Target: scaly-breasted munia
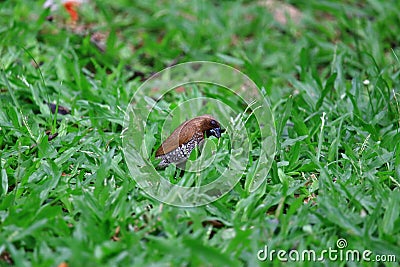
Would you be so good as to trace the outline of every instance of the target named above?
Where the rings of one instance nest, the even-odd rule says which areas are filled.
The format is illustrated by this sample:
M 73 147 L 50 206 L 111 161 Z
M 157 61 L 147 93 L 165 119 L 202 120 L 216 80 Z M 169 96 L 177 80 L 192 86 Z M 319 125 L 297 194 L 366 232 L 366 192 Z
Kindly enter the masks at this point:
M 210 115 L 201 115 L 203 116 L 196 117 L 183 123 L 177 128 L 172 133 L 161 145 L 157 150 L 155 155 L 157 159 L 162 159 L 158 166 L 162 168 L 167 166 L 172 163 L 178 164 L 183 163 L 186 161 L 195 147 L 202 144 L 205 137 L 214 136 L 220 139 L 221 133 L 220 123 L 215 118 Z

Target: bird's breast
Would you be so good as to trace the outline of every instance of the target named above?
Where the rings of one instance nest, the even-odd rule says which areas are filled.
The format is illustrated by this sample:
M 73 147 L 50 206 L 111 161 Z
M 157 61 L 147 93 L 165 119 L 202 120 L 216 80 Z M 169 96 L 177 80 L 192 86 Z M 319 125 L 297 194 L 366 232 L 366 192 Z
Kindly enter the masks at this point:
M 156 158 L 161 159 L 159 166 L 162 167 L 168 166 L 171 163 L 175 163 L 177 164 L 181 162 L 186 161 L 195 147 L 200 144 L 203 138 L 203 135 L 199 134 L 194 134 L 192 138 L 189 141 L 178 146 L 174 149 L 169 152 L 164 154 L 156 155 Z

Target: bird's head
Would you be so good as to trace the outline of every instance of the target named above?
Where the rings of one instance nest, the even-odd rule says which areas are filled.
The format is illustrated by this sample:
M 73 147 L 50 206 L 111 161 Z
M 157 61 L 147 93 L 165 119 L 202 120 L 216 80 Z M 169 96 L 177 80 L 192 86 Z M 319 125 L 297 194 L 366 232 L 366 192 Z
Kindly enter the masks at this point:
M 217 138 L 219 138 L 221 137 L 221 133 L 225 132 L 223 131 L 225 130 L 221 129 L 220 123 L 214 118 L 208 115 L 205 115 L 203 120 L 201 128 L 202 128 L 204 132 L 207 137 L 214 136 Z

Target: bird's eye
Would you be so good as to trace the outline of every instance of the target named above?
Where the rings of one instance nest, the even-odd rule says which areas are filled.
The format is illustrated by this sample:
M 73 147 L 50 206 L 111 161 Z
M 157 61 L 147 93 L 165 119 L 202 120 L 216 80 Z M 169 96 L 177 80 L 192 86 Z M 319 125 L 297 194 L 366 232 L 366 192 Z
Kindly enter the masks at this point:
M 215 120 L 211 120 L 210 124 L 211 122 L 211 126 L 212 124 L 213 126 L 217 125 L 217 124 Z

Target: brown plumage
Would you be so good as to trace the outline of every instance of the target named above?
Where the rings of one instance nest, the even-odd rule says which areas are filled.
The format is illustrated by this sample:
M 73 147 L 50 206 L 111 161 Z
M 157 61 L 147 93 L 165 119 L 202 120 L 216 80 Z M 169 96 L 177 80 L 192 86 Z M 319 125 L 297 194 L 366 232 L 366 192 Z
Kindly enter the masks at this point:
M 210 115 L 201 115 L 203 116 L 196 117 L 183 123 L 177 128 L 172 133 L 162 144 L 155 153 L 156 158 L 161 159 L 158 167 L 165 167 L 172 163 L 178 164 L 186 161 L 192 151 L 196 146 L 201 144 L 206 136 L 210 136 L 212 135 L 218 138 L 221 136 L 221 132 L 220 123 L 215 118 Z

